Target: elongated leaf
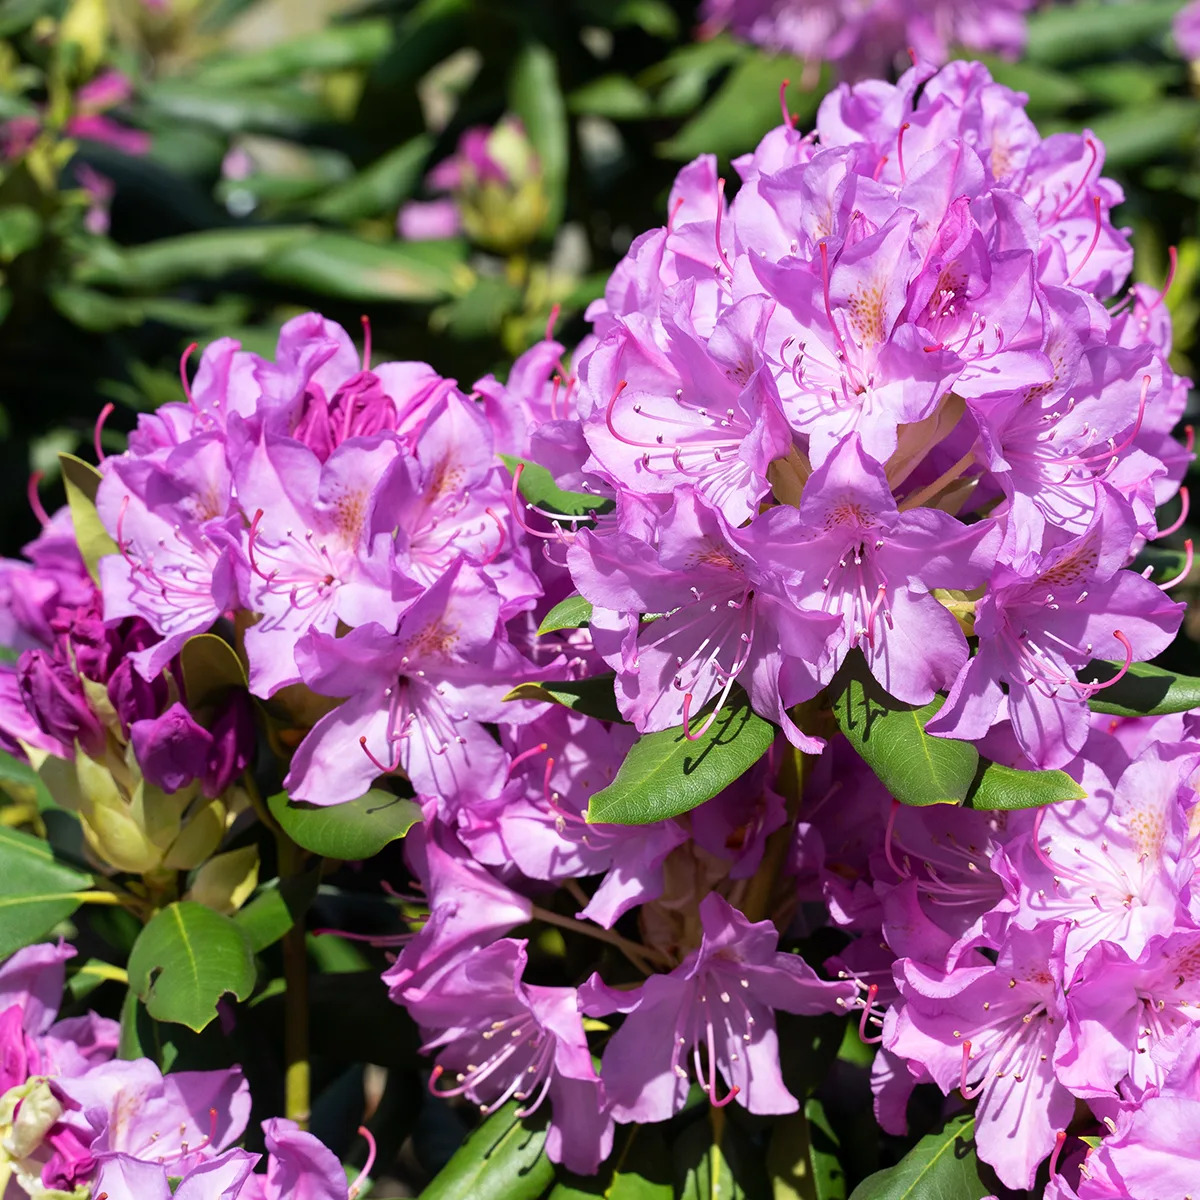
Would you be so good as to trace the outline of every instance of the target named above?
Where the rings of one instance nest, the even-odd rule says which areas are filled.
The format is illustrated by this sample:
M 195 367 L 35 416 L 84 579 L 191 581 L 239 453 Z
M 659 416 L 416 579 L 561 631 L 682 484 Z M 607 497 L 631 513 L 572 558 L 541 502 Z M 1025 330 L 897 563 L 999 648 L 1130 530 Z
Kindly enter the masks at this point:
M 965 800 L 966 806 L 977 809 L 1004 810 L 1038 807 L 1070 800 L 1084 799 L 1087 793 L 1066 773 L 1058 770 L 1019 770 L 986 760 L 981 760 L 979 773 Z
M 221 700 L 229 690 L 247 687 L 247 677 L 242 662 L 229 644 L 215 634 L 201 634 L 189 638 L 179 654 L 188 704 L 194 710 Z
M 164 290 L 183 280 L 199 278 L 214 279 L 235 271 L 260 268 L 291 245 L 311 239 L 314 231 L 309 225 L 284 227 L 210 230 L 163 239 L 125 250 L 107 249 L 86 262 L 79 271 L 79 278 L 86 283 L 148 291 Z
M 272 281 L 287 286 L 302 288 L 338 298 L 362 302 L 435 301 L 455 294 L 456 277 L 465 254 L 465 245 L 457 241 L 377 244 L 345 233 L 324 232 L 291 244 L 263 265 L 264 275 Z
M 81 459 L 66 453 L 59 453 L 59 460 L 76 540 L 82 557 L 92 579 L 99 583 L 98 562 L 103 556 L 119 552 L 118 548 L 101 523 L 95 507 L 95 499 L 100 480 L 99 472 Z
M 561 222 L 564 208 L 569 159 L 569 136 L 565 103 L 559 83 L 556 56 L 547 46 L 532 41 L 521 50 L 514 64 L 509 91 L 510 108 L 521 118 L 538 155 L 549 204 L 544 232 L 551 235 Z
M 853 651 L 831 684 L 834 716 L 843 733 L 896 799 L 910 805 L 962 802 L 972 786 L 979 762 L 978 751 L 969 743 L 926 735 L 924 726 L 945 701 L 940 697 L 920 708 L 903 704 L 887 694 L 871 675 L 861 654 Z
M 550 472 L 543 467 L 506 454 L 500 454 L 499 457 L 515 477 L 518 466 L 524 464 L 519 486 L 521 493 L 527 502 L 547 514 L 584 518 L 611 511 L 615 505 L 611 499 L 586 493 L 567 492 L 557 487 Z M 580 522 L 569 522 L 573 527 Z
M 746 1132 L 732 1122 L 722 1118 L 712 1121 L 701 1116 L 685 1128 L 675 1140 L 672 1147 L 675 1171 L 675 1194 L 679 1200 L 764 1200 L 770 1193 L 763 1157 Z
M 92 885 L 91 877 L 57 861 L 48 845 L 36 837 L 0 825 L 0 923 L 0 958 L 41 939 L 58 923 L 71 915 L 81 904 L 78 893 Z
M 402 144 L 368 166 L 351 179 L 332 188 L 311 205 L 312 212 L 323 219 L 341 223 L 349 223 L 393 210 L 416 189 L 434 140 L 428 135 L 421 135 Z
M 788 1114 L 775 1120 L 767 1155 L 767 1168 L 771 1178 L 773 1200 L 845 1200 L 847 1194 L 845 1175 L 838 1158 L 839 1144 L 818 1099 L 808 1099 L 803 1112 Z
M 1164 36 L 1179 5 L 1178 0 L 1139 0 L 1135 3 L 1115 4 L 1093 2 L 1043 10 L 1030 20 L 1025 58 L 1032 62 L 1059 63 L 1075 62 L 1106 54 L 1127 55 L 1132 46 L 1146 39 Z
M 55 803 L 44 781 L 29 763 L 18 759 L 6 752 L 0 750 L 0 789 L 17 802 L 36 805 L 38 811 L 55 808 Z
M 775 737 L 775 727 L 752 711 L 746 693 L 735 687 L 723 708 L 699 739 L 689 741 L 680 728 L 644 735 L 633 745 L 612 783 L 591 797 L 585 816 L 592 823 L 648 824 L 687 812 L 709 799 L 748 770 L 768 751 Z M 706 719 L 702 713 L 696 719 L 698 726 Z
M 155 1020 L 184 1024 L 198 1033 L 215 1018 L 217 1002 L 228 993 L 240 1000 L 249 996 L 256 978 L 250 939 L 240 926 L 231 919 L 189 900 L 173 903 L 156 914 L 140 933 L 130 956 L 128 966 L 130 985 Z
M 177 79 L 160 79 L 144 89 L 146 98 L 154 113 L 173 123 L 194 123 L 227 133 L 259 132 L 302 137 L 312 125 L 327 122 L 332 113 L 319 95 L 296 86 L 282 84 L 270 86 L 221 86 L 205 81 Z
M 584 1177 L 571 1175 L 560 1170 L 560 1180 L 548 1196 L 549 1200 L 672 1200 L 673 1194 L 671 1157 L 661 1127 L 631 1125 L 620 1127 L 612 1154 L 596 1175 Z
M 1187 676 L 1145 663 L 1134 663 L 1119 681 L 1095 693 L 1088 701 L 1090 708 L 1096 712 L 1121 716 L 1159 715 L 1189 711 L 1200 706 L 1200 678 Z M 1083 682 L 1106 682 L 1114 678 L 1120 668 L 1120 664 L 1095 659 L 1078 674 Z
M 569 597 L 555 605 L 543 619 L 538 629 L 539 635 L 564 629 L 580 628 L 590 621 L 593 605 L 579 594 Z
M 624 721 L 617 707 L 613 691 L 613 675 L 604 675 L 576 681 L 555 681 L 536 683 L 531 682 L 520 684 L 505 696 L 505 700 L 524 700 L 546 703 L 555 703 L 600 720 L 618 722 Z
M 403 838 L 412 826 L 422 818 L 416 802 L 373 788 L 363 796 L 351 802 L 323 807 L 299 805 L 289 801 L 285 793 L 278 793 L 268 799 L 270 811 L 292 840 L 305 849 L 328 858 L 355 861 L 371 857 L 393 841 Z
M 983 1200 L 992 1190 L 980 1178 L 974 1144 L 975 1118 L 973 1114 L 962 1114 L 950 1120 L 939 1132 L 924 1137 L 896 1166 L 873 1174 L 859 1185 L 851 1195 L 851 1200 Z
M 508 1103 L 474 1130 L 447 1164 L 421 1194 L 420 1200 L 537 1200 L 554 1180 L 554 1168 L 544 1153 L 545 1136 L 544 1119 L 541 1114 L 524 1122 L 516 1116 L 520 1104 L 514 1101 Z
M 247 936 L 254 952 L 258 953 L 280 940 L 295 922 L 282 893 L 278 887 L 267 887 L 234 915 L 234 920 Z

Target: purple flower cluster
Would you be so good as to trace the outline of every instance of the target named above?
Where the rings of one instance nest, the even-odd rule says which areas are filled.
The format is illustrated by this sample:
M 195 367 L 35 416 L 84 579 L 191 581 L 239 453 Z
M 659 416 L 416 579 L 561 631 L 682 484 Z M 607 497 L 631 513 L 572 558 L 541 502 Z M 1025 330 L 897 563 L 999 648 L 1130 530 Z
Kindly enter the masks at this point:
M 782 0 L 706 0 L 701 10 L 709 28 L 729 28 L 738 36 L 771 50 L 788 52 L 814 65 L 831 61 L 841 77 L 852 81 L 887 75 L 900 61 L 907 65 L 910 57 L 940 65 L 946 62 L 952 47 L 1017 57 L 1025 43 L 1025 17 L 1035 0 Z
M 18 951 L 0 966 L 0 1190 L 4 1195 L 106 1200 L 167 1200 L 171 1195 L 189 1200 L 281 1200 L 301 1194 L 319 1200 L 354 1200 L 340 1162 L 320 1141 L 283 1119 L 263 1123 L 268 1153 L 266 1175 L 253 1173 L 261 1156 L 232 1146 L 244 1133 L 250 1113 L 250 1094 L 239 1069 L 162 1074 L 149 1059 L 117 1060 L 118 1024 L 94 1014 L 55 1020 L 65 981 L 65 963 L 76 953 L 70 946 L 41 944 Z
M 972 63 L 832 92 L 809 136 L 784 123 L 736 165 L 743 182 L 731 204 L 708 156 L 679 172 L 666 227 L 639 236 L 589 314 L 593 329 L 567 369 L 551 333 L 517 361 L 506 383 L 482 378 L 468 395 L 422 362 L 371 363 L 339 326 L 310 313 L 285 325 L 272 361 L 222 339 L 207 349 L 182 401 L 141 416 L 125 453 L 102 462 L 95 507 L 114 549 L 98 561 L 98 593 L 59 519 L 0 578 L 7 641 L 24 652 L 0 679 L 4 730 L 14 747 L 73 759 L 119 755 L 163 789 L 218 796 L 250 759 L 244 710 L 193 712 L 178 662 L 190 638 L 215 630 L 242 655 L 252 696 L 274 718 L 274 748 L 293 747 L 284 786 L 292 800 L 331 806 L 406 780 L 425 816 L 405 841 L 417 910 L 383 979 L 421 1028 L 434 1061 L 430 1087 L 490 1111 L 509 1100 L 552 1111 L 546 1151 L 572 1171 L 593 1172 L 612 1150 L 615 1124 L 663 1121 L 682 1109 L 694 1081 L 710 1100 L 770 1116 L 801 1106 L 781 1071 L 776 1014 L 851 1013 L 880 1051 L 874 1074 L 880 1124 L 898 1132 L 917 1082 L 978 1101 L 978 1149 L 1009 1187 L 1027 1187 L 1052 1152 L 1061 1197 L 1073 1159 L 1057 1139 L 1082 1101 L 1110 1133 L 1082 1167 L 1081 1200 L 1150 1172 L 1195 1104 L 1190 983 L 1195 967 L 1193 728 L 1180 717 L 1108 726 L 1087 707 L 1100 685 L 1077 677 L 1093 658 L 1128 665 L 1160 654 L 1178 629 L 1183 607 L 1127 564 L 1165 528 L 1156 514 L 1176 493 L 1191 452 L 1172 439 L 1189 385 L 1169 368 L 1170 326 L 1161 295 L 1142 284 L 1123 294 L 1133 257 L 1094 136 L 1039 136 L 1017 96 Z M 813 714 L 845 664 L 861 662 L 896 701 L 923 706 L 946 694 L 928 732 L 972 742 L 1013 768 L 1065 767 L 1090 795 L 1041 815 L 902 808 Z M 670 730 L 700 740 L 738 687 L 780 733 L 767 755 L 725 790 L 685 815 L 634 826 L 591 822 L 584 814 L 640 735 Z M 807 901 L 822 902 L 848 944 L 822 975 L 788 947 L 813 921 Z M 585 691 L 610 685 L 617 709 L 604 719 L 546 699 L 554 682 Z M 551 925 L 580 971 L 549 977 L 536 966 L 543 937 Z M 568 513 L 522 498 L 523 472 L 549 474 Z M 591 611 L 585 628 L 539 628 L 564 599 Z

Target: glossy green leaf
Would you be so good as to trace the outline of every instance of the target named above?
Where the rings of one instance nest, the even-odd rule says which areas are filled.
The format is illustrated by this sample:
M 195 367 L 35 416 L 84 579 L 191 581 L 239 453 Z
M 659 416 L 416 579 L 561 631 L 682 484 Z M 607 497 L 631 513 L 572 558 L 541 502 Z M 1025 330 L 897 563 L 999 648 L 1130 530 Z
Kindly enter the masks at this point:
M 808 1099 L 802 1111 L 777 1118 L 773 1124 L 767 1155 L 767 1168 L 770 1175 L 773 1200 L 845 1200 L 847 1194 L 846 1177 L 839 1160 L 839 1143 L 820 1103 L 817 1099 Z
M 1160 715 L 1189 711 L 1200 706 L 1200 677 L 1187 676 L 1146 663 L 1133 663 L 1121 679 L 1093 694 L 1087 703 L 1094 712 L 1120 716 Z M 1081 681 L 1106 683 L 1117 675 L 1121 664 L 1099 660 L 1094 660 L 1078 673 Z
M 92 579 L 99 583 L 98 562 L 103 556 L 119 552 L 118 548 L 101 523 L 96 511 L 95 500 L 101 477 L 96 469 L 74 455 L 59 453 L 59 460 L 76 540 L 82 557 Z
M 1039 807 L 1060 802 L 1085 798 L 1087 794 L 1066 772 L 1055 770 L 1020 770 L 997 763 L 981 759 L 979 772 L 965 799 L 966 807 L 984 810 L 1009 810 Z
M 482 1123 L 469 1137 L 421 1194 L 420 1200 L 537 1200 L 554 1180 L 554 1169 L 544 1152 L 545 1135 L 544 1116 L 540 1114 L 526 1122 L 515 1116 L 521 1104 L 511 1101 Z
M 290 246 L 311 239 L 314 231 L 308 226 L 216 229 L 161 239 L 128 249 L 108 247 L 83 263 L 78 278 L 85 283 L 148 291 L 164 290 L 181 281 L 192 279 L 214 279 L 238 271 L 261 268 Z
M 923 1138 L 898 1164 L 868 1177 L 851 1193 L 851 1200 L 983 1200 L 992 1190 L 980 1177 L 974 1143 L 975 1117 L 973 1113 L 955 1116 L 940 1130 Z
M 676 49 L 661 62 L 648 67 L 639 77 L 638 83 L 656 91 L 655 105 L 659 116 L 681 117 L 692 112 L 703 99 L 712 79 L 731 64 L 743 59 L 750 53 L 745 44 L 727 35 L 719 35 L 711 39 L 682 46 Z
M 17 802 L 35 804 L 39 811 L 55 807 L 54 801 L 44 781 L 29 763 L 21 760 L 6 752 L 0 750 L 0 790 Z
M 624 721 L 617 707 L 613 691 L 614 678 L 611 674 L 574 681 L 558 681 L 528 682 L 519 685 L 505 696 L 504 700 L 524 700 L 546 703 L 555 703 L 600 720 L 615 722 Z
M 652 100 L 646 91 L 625 75 L 613 73 L 593 80 L 572 92 L 568 98 L 568 106 L 573 114 L 602 116 L 614 120 L 630 120 L 654 115 L 655 108 Z
M 558 228 L 564 212 L 569 161 L 569 135 L 565 102 L 560 88 L 556 56 L 546 45 L 532 41 L 522 48 L 515 61 L 509 87 L 509 103 L 513 112 L 520 117 L 538 156 L 549 203 L 545 231 L 549 234 Z
M 753 766 L 771 748 L 776 728 L 752 711 L 746 693 L 736 687 L 723 707 L 699 739 L 687 740 L 681 727 L 641 736 L 630 750 L 612 783 L 591 797 L 585 816 L 592 823 L 648 824 L 684 813 L 707 801 Z M 706 722 L 705 712 L 695 716 L 695 728 Z
M 763 1154 L 741 1127 L 723 1116 L 714 1121 L 701 1114 L 684 1128 L 674 1140 L 672 1147 L 676 1200 L 765 1200 L 771 1193 Z
M 454 294 L 466 247 L 459 241 L 411 243 L 373 243 L 346 233 L 324 232 L 291 243 L 263 264 L 264 276 L 275 283 L 317 292 L 332 297 L 359 302 L 435 301 Z
M 43 228 L 42 220 L 36 210 L 25 205 L 11 204 L 0 208 L 0 261 L 10 262 L 38 244 L 42 240 Z
M 564 629 L 580 628 L 588 623 L 591 617 L 593 608 L 592 604 L 580 595 L 573 595 L 556 604 L 543 619 L 537 631 L 540 635 Z
M 422 818 L 416 802 L 373 788 L 363 796 L 348 803 L 320 807 L 290 802 L 285 793 L 277 793 L 268 799 L 269 810 L 291 839 L 305 849 L 328 858 L 355 861 L 372 857 L 390 843 L 404 837 L 412 826 Z
M 234 920 L 192 901 L 178 901 L 159 911 L 140 933 L 130 955 L 128 966 L 130 985 L 154 1020 L 184 1024 L 198 1033 L 216 1017 L 216 1003 L 228 993 L 240 1000 L 248 998 L 256 979 L 251 943 L 246 933 Z
M 628 1125 L 619 1128 L 609 1159 L 594 1176 L 575 1176 L 559 1169 L 559 1181 L 549 1194 L 549 1200 L 673 1200 L 672 1167 L 670 1152 L 661 1126 Z
M 1153 163 L 1175 153 L 1186 152 L 1200 132 L 1200 107 L 1190 99 L 1172 97 L 1154 101 L 1143 107 L 1125 109 L 1103 114 L 1091 122 L 1095 136 L 1105 146 L 1105 165 L 1119 165 L 1123 167 Z
M 614 503 L 611 499 L 586 493 L 567 492 L 557 487 L 551 474 L 546 468 L 506 454 L 499 454 L 500 458 L 513 476 L 523 463 L 519 486 L 520 492 L 529 505 L 541 510 L 543 515 L 548 514 L 570 517 L 586 518 L 592 515 L 605 513 L 613 509 Z M 580 522 L 568 522 L 573 526 Z
M 247 688 L 248 681 L 244 666 L 228 642 L 214 634 L 202 634 L 188 638 L 180 652 L 180 662 L 188 704 L 192 711 L 221 700 L 231 690 Z
M 962 802 L 973 784 L 979 762 L 979 755 L 971 743 L 929 736 L 923 727 L 945 701 L 940 697 L 921 707 L 903 704 L 886 693 L 870 673 L 861 654 L 852 652 L 830 686 L 835 719 L 842 732 L 895 798 L 904 804 L 921 805 Z
M 0 825 L 0 930 L 0 958 L 41 939 L 57 924 L 71 915 L 81 903 L 78 893 L 90 887 L 92 878 L 56 860 L 47 843 L 26 833 Z
M 294 924 L 293 916 L 283 895 L 278 886 L 272 886 L 263 889 L 234 915 L 233 919 L 246 935 L 254 952 L 259 953 L 280 940 Z
M 756 52 L 737 64 L 730 73 L 715 96 L 673 137 L 658 147 L 659 153 L 674 160 L 689 160 L 702 153 L 714 153 L 723 160 L 753 150 L 763 135 L 782 122 L 779 93 L 782 80 L 799 81 L 806 73 L 804 63 L 787 56 L 774 57 Z M 789 110 L 795 114 L 801 127 L 808 126 L 826 89 L 820 86 L 804 92 L 793 82 L 787 93 Z
M 400 145 L 366 167 L 351 179 L 330 189 L 311 205 L 311 211 L 320 218 L 339 223 L 350 223 L 384 213 L 390 214 L 414 192 L 421 179 L 434 140 L 429 135 L 421 135 Z

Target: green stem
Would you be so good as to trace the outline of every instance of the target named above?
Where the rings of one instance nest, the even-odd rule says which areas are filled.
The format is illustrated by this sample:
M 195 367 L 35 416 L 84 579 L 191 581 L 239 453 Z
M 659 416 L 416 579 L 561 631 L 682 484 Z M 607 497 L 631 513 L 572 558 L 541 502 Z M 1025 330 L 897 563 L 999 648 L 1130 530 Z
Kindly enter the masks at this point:
M 303 920 L 298 918 L 285 935 L 281 945 L 284 971 L 285 1115 L 307 1130 L 311 1109 L 309 1042 L 309 974 L 306 935 Z M 304 852 L 281 832 L 277 836 L 280 876 L 283 880 L 299 874 L 303 867 Z

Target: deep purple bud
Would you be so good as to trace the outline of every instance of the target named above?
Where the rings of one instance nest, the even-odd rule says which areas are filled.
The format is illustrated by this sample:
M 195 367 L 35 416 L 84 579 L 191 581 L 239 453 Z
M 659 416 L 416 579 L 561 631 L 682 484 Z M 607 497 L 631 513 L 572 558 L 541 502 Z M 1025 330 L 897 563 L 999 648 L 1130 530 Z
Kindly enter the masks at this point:
M 91 681 L 106 682 L 119 660 L 120 653 L 115 636 L 102 619 L 98 595 L 90 606 L 73 610 L 65 610 L 57 614 L 52 624 L 55 631 L 68 640 L 77 672 Z
M 177 791 L 204 774 L 213 746 L 213 736 L 197 723 L 183 705 L 178 702 L 170 706 L 159 718 L 136 721 L 131 727 L 131 739 L 137 759 L 146 780 L 168 792 Z
M 126 658 L 121 661 L 108 679 L 107 687 L 109 698 L 121 722 L 122 735 L 128 739 L 133 723 L 156 717 L 166 704 L 169 694 L 166 679 L 161 674 L 150 681 L 145 680 L 134 668 L 131 660 Z
M 212 743 L 203 775 L 202 788 L 206 796 L 215 797 L 221 794 L 250 763 L 255 743 L 255 731 L 251 702 L 247 692 L 233 690 L 227 697 L 212 723 L 210 734 Z
M 48 735 L 71 747 L 78 741 L 87 753 L 101 753 L 105 742 L 105 732 L 88 703 L 78 676 L 69 664 L 46 651 L 32 650 L 22 654 L 18 661 L 18 684 L 24 704 L 40 728 Z

